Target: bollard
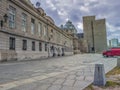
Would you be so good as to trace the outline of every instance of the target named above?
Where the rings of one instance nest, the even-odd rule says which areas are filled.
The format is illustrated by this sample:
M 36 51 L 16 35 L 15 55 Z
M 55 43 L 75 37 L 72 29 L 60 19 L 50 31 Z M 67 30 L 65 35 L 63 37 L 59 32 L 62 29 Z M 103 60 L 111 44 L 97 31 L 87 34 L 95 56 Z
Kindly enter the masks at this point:
M 120 67 L 120 57 L 118 58 L 117 59 L 117 67 Z
M 104 65 L 102 64 L 95 64 L 94 78 L 94 80 L 93 84 L 99 86 L 105 86 L 106 82 L 105 72 L 104 67 Z

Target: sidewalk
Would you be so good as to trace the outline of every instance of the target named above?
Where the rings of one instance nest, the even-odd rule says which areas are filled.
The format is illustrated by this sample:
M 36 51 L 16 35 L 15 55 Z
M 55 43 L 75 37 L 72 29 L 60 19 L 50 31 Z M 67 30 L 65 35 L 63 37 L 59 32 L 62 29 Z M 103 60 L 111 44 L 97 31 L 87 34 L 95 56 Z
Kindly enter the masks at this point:
M 55 64 L 56 65 L 60 67 L 56 69 L 55 68 L 51 70 L 49 66 L 49 68 L 50 72 L 47 71 L 47 72 L 43 74 L 39 73 L 36 73 L 32 74 L 32 76 L 28 78 L 22 79 L 19 80 L 6 83 L 0 84 L 0 90 L 82 90 L 86 87 L 93 82 L 94 72 L 94 67 L 95 63 L 103 63 L 105 66 L 105 71 L 106 73 L 110 70 L 116 66 L 116 58 L 104 58 L 97 54 L 98 55 L 92 55 L 88 54 L 90 55 L 79 55 L 68 57 L 63 58 L 62 57 L 63 61 L 56 62 L 57 60 L 52 63 L 52 66 L 54 62 Z M 71 61 L 70 63 L 70 59 L 72 60 L 76 59 L 75 61 Z M 69 60 L 64 60 L 64 59 L 68 59 Z M 48 61 L 44 61 L 42 62 L 46 62 Z M 65 65 L 67 66 L 62 66 Z M 31 64 L 33 64 L 32 62 Z M 60 58 L 59 59 L 60 61 Z M 59 65 L 60 63 L 60 66 Z

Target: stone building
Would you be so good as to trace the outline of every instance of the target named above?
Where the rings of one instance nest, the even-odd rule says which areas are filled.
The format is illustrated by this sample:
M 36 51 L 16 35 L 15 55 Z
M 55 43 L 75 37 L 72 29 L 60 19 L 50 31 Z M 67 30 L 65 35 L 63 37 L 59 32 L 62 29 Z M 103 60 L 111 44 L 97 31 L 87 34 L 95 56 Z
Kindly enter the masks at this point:
M 119 40 L 116 38 L 112 38 L 114 39 L 109 40 L 109 47 L 119 47 Z
M 79 33 L 77 34 L 78 40 L 78 47 L 81 53 L 88 53 L 86 52 L 87 48 L 86 40 L 84 38 L 84 33 Z
M 72 36 L 73 40 L 73 46 L 74 54 L 76 54 L 80 53 L 80 48 L 79 47 L 80 43 L 79 45 L 79 39 L 77 35 L 77 30 L 70 20 L 68 20 L 65 25 L 61 25 L 61 29 L 64 29 L 62 30 L 66 32 L 68 36 Z
M 83 29 L 84 33 L 84 39 L 86 42 L 86 47 L 87 45 L 86 51 L 92 53 L 93 52 L 94 53 L 98 52 L 102 52 L 103 50 L 107 48 L 107 43 L 106 28 L 105 19 L 95 20 L 95 16 L 86 16 L 84 17 L 83 18 L 83 27 L 84 31 Z
M 30 0 L 0 0 L 0 61 L 9 60 L 27 60 L 34 59 L 45 58 L 55 56 L 72 55 L 73 53 L 73 39 L 72 37 L 67 35 L 65 31 L 61 30 L 60 28 L 55 25 L 54 21 L 51 17 L 47 16 L 43 9 L 39 7 L 40 8 L 36 8 L 31 4 Z

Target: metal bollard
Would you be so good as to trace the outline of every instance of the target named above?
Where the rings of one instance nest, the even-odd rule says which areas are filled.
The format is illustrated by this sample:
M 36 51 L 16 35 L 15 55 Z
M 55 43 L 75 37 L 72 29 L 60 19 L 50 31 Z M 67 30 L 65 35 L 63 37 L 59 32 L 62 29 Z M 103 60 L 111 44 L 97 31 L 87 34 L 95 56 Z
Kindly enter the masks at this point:
M 105 86 L 106 82 L 105 72 L 104 67 L 104 65 L 102 64 L 95 64 L 94 78 L 94 80 L 93 84 L 99 86 Z

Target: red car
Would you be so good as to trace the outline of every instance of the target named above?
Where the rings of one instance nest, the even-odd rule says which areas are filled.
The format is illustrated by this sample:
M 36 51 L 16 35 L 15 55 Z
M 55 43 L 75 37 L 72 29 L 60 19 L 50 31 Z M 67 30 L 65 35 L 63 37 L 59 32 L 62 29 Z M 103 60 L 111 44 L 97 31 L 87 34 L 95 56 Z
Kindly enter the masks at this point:
M 107 57 L 112 56 L 120 56 L 120 47 L 118 48 L 112 48 L 108 50 L 104 51 L 103 50 L 103 54 L 102 52 L 103 56 Z

